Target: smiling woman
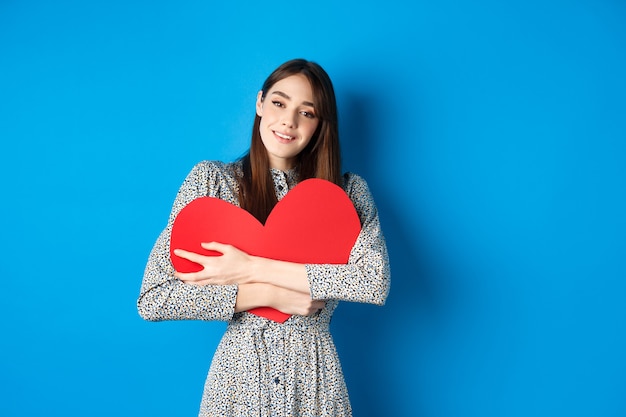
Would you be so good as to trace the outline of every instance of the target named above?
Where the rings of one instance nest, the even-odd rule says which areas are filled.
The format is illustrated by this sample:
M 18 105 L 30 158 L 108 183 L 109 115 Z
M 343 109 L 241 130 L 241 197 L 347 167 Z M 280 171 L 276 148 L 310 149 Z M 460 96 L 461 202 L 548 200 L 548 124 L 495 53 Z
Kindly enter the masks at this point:
M 298 154 L 308 145 L 318 126 L 319 121 L 315 114 L 312 89 L 310 84 L 306 77 L 298 74 L 290 76 L 277 82 L 266 95 L 268 99 L 263 96 L 263 92 L 259 92 L 257 99 L 257 115 L 261 118 L 260 133 L 262 140 L 267 152 L 271 167 L 285 171 L 293 168 Z
M 390 283 L 388 255 L 375 204 L 365 181 L 354 173 L 341 175 L 336 104 L 332 83 L 324 70 L 317 64 L 303 60 L 292 60 L 277 68 L 265 82 L 256 99 L 256 114 L 249 153 L 235 163 L 201 162 L 190 173 L 179 190 L 167 225 L 154 246 L 147 264 L 138 303 L 139 314 L 147 320 L 222 320 L 228 322 L 228 327 L 216 352 L 206 382 L 199 416 L 314 416 L 318 417 L 351 416 L 352 412 L 340 364 L 329 329 L 331 317 L 340 300 L 382 305 L 386 300 Z M 186 273 L 175 271 L 170 258 L 170 238 L 174 221 L 180 211 L 199 197 L 215 197 L 246 209 L 261 222 L 265 222 L 275 205 L 299 183 L 309 178 L 319 178 L 341 186 L 356 209 L 361 229 L 351 250 L 347 264 L 308 264 L 283 261 L 252 255 L 222 242 L 202 243 L 204 249 L 220 252 L 223 256 L 208 256 L 173 247 L 175 255 L 201 265 L 201 271 Z M 249 312 L 259 307 L 271 307 L 291 316 L 283 323 Z

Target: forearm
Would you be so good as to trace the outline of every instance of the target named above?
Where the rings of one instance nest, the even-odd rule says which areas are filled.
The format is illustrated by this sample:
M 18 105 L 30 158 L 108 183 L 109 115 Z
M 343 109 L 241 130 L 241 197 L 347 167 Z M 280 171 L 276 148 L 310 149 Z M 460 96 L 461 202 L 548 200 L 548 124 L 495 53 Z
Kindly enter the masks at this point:
M 246 282 L 270 284 L 273 286 L 306 294 L 316 300 L 323 300 L 334 299 L 383 305 L 389 292 L 390 280 L 389 259 L 382 234 L 379 239 L 373 241 L 361 238 L 355 245 L 348 264 L 302 264 L 280 261 L 258 257 L 251 257 L 251 264 L 249 268 L 249 277 Z
M 242 284 L 238 285 L 238 291 L 234 311 L 237 312 L 247 311 L 258 307 L 271 306 L 270 294 L 271 286 L 265 284 L 255 283 L 251 283 L 249 284 Z
M 311 295 L 312 299 L 331 299 L 380 305 L 384 304 L 388 295 L 390 286 L 389 269 L 387 264 L 369 271 L 354 264 L 347 265 L 306 265 L 306 269 L 310 281 Z
M 274 286 L 306 294 L 310 294 L 309 282 L 307 276 L 305 265 L 296 263 L 281 261 L 259 257 L 253 257 L 250 271 L 251 275 L 250 282 L 255 283 L 259 283 L 270 284 Z
M 137 305 L 139 313 L 144 320 L 153 321 L 176 320 L 204 320 L 227 321 L 232 318 L 237 292 L 237 286 L 197 286 L 185 284 L 179 281 L 170 281 L 156 287 L 151 288 L 140 295 Z
M 158 238 L 150 254 L 145 270 L 140 293 L 137 303 L 138 311 L 142 318 L 151 321 L 174 320 L 214 320 L 227 321 L 232 317 L 237 293 L 237 286 L 233 285 L 215 286 L 199 286 L 186 284 L 174 277 L 174 271 L 169 258 L 168 232 L 167 228 Z
M 390 282 L 390 272 L 388 255 L 382 234 L 378 230 L 376 239 L 371 239 L 369 234 L 361 234 L 351 252 L 349 264 L 302 264 L 286 262 L 257 257 L 250 257 L 250 263 L 248 267 L 248 277 L 245 282 L 270 284 L 273 286 L 306 294 L 314 300 L 325 300 L 332 299 L 376 304 L 380 306 L 384 303 L 389 292 Z
M 310 294 L 283 288 L 269 284 L 256 283 L 238 285 L 237 299 L 235 305 L 235 312 L 247 311 L 259 307 L 271 307 L 288 314 L 303 315 L 310 315 L 316 313 L 319 309 L 323 308 L 325 303 L 322 301 L 311 300 Z
M 361 221 L 362 229 L 351 251 L 347 265 L 323 264 L 307 264 L 305 268 L 312 299 L 330 299 L 370 303 L 380 305 L 384 304 L 390 289 L 390 274 L 389 257 L 378 214 L 373 198 L 365 181 L 356 175 L 352 175 L 347 178 L 346 190 L 354 204 Z

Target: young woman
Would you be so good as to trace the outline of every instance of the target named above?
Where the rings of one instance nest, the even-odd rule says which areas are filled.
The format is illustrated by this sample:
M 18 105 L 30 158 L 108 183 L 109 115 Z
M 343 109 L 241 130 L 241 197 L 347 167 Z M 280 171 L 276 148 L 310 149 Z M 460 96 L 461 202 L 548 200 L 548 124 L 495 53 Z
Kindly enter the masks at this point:
M 376 208 L 365 181 L 354 173 L 341 175 L 336 102 L 332 83 L 324 70 L 315 63 L 299 59 L 285 62 L 269 76 L 258 95 L 250 150 L 242 159 L 232 163 L 204 161 L 195 166 L 182 185 L 175 200 L 168 224 L 157 240 L 148 260 L 138 302 L 139 313 L 145 320 L 224 320 L 229 325 L 214 356 L 206 382 L 199 416 L 225 417 L 230 416 L 351 416 L 351 408 L 340 364 L 329 330 L 329 322 L 339 300 L 383 305 L 388 294 L 390 282 L 388 255 Z M 357 210 L 362 228 L 346 265 L 298 264 L 251 256 L 231 246 L 218 242 L 201 244 L 204 248 L 221 252 L 223 256 L 211 257 L 176 249 L 176 255 L 200 264 L 205 268 L 197 273 L 177 273 L 170 262 L 169 242 L 173 221 L 182 208 L 196 198 L 204 196 L 216 197 L 242 207 L 264 222 L 276 203 L 299 182 L 309 178 L 321 178 L 342 186 Z M 292 316 L 283 324 L 246 312 L 260 306 L 273 307 Z

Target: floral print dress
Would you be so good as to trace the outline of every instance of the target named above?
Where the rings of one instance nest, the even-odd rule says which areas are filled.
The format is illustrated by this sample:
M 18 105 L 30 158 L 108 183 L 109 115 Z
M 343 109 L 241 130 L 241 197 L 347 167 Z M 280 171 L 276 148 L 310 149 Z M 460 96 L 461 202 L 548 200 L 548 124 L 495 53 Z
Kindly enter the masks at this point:
M 360 218 L 362 228 L 346 265 L 305 265 L 313 299 L 326 300 L 325 308 L 313 316 L 292 316 L 282 324 L 246 312 L 234 313 L 237 285 L 211 285 L 201 286 L 186 284 L 176 278 L 170 259 L 169 242 L 173 221 L 182 208 L 196 198 L 210 196 L 238 205 L 238 186 L 236 178 L 241 174 L 241 164 L 204 161 L 196 165 L 184 181 L 176 197 L 167 226 L 159 236 L 149 256 L 138 300 L 138 311 L 143 318 L 150 321 L 173 320 L 217 320 L 229 322 L 226 331 L 214 355 L 204 389 L 199 415 L 203 417 L 351 417 L 351 407 L 339 360 L 329 329 L 330 318 L 340 300 L 384 305 L 390 286 L 390 275 L 388 255 L 375 204 L 365 181 L 356 174 L 344 174 L 344 189 L 352 201 Z M 285 172 L 271 169 L 278 200 L 297 184 L 297 176 L 294 170 Z

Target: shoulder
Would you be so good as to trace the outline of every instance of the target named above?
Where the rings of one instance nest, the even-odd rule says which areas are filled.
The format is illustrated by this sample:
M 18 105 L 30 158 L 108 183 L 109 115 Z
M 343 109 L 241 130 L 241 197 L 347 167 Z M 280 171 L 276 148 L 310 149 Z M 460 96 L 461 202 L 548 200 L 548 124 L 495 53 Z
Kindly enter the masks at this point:
M 183 183 L 182 188 L 193 190 L 200 196 L 214 194 L 216 189 L 220 188 L 223 184 L 232 184 L 236 183 L 236 163 L 226 163 L 219 161 L 209 161 L 205 160 L 197 163 L 187 175 Z
M 217 161 L 204 160 L 196 164 L 186 178 L 183 187 L 187 189 L 193 189 L 196 196 L 204 196 L 217 197 L 233 203 L 237 200 L 238 190 L 238 180 L 241 176 L 242 171 L 240 162 L 232 162 L 228 163 Z
M 343 175 L 344 182 L 343 187 L 346 192 L 353 203 L 363 222 L 365 219 L 376 215 L 377 211 L 374 200 L 366 180 L 358 174 L 348 172 Z
M 351 196 L 354 194 L 363 194 L 361 193 L 369 194 L 369 188 L 367 183 L 365 179 L 359 175 L 355 173 L 349 172 L 343 173 L 343 187 L 346 192 Z
M 199 162 L 193 167 L 192 172 L 201 173 L 206 173 L 207 175 L 216 174 L 228 175 L 232 175 L 236 166 L 239 165 L 237 162 L 226 163 L 221 161 L 211 160 L 204 160 Z
M 233 180 L 240 175 L 241 169 L 241 164 L 238 162 L 234 162 L 226 163 L 221 161 L 209 160 L 204 160 L 197 163 L 192 169 L 188 176 L 190 178 L 207 179 L 208 181 Z

